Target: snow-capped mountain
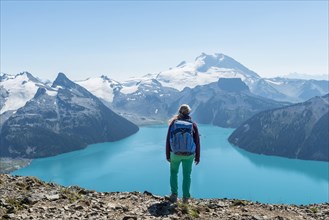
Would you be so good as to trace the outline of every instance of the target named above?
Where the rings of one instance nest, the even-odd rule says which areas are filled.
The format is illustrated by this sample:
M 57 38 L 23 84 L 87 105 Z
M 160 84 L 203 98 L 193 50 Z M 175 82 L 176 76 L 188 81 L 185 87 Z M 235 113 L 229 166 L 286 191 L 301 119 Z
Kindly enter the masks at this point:
M 140 77 L 133 78 L 119 83 L 116 81 L 103 76 L 99 78 L 92 78 L 82 81 L 75 82 L 86 88 L 95 95 L 108 102 L 112 102 L 115 93 L 119 92 L 126 95 L 135 93 L 137 91 L 142 89 L 138 88 L 143 85 L 148 85 L 145 92 L 153 91 L 158 92 L 159 86 L 162 87 L 173 88 L 181 92 L 186 87 L 193 88 L 199 85 L 205 85 L 213 82 L 217 82 L 219 78 L 241 78 L 248 86 L 253 85 L 254 82 L 261 78 L 254 72 L 250 70 L 232 58 L 222 54 L 208 55 L 204 53 L 197 57 L 193 63 L 186 63 L 185 61 L 181 62 L 178 66 L 167 71 L 160 72 L 159 74 L 150 74 Z M 159 83 L 156 88 L 151 88 L 155 79 Z
M 76 81 L 76 83 L 85 88 L 94 95 L 101 99 L 103 102 L 108 103 L 112 103 L 115 92 L 119 89 L 119 91 L 122 87 L 120 83 L 107 77 L 107 76 L 102 75 L 101 77 L 87 78 L 89 79 L 78 81 Z
M 257 80 L 261 78 L 261 77 L 241 64 L 230 57 L 220 53 L 213 55 L 208 55 L 203 53 L 196 58 L 194 62 L 188 63 L 184 61 L 174 68 L 159 73 L 156 78 L 163 86 L 170 87 L 174 88 L 181 91 L 186 87 L 193 88 L 199 85 L 205 85 L 213 82 L 217 82 L 219 78 L 241 78 L 249 87 Z
M 257 74 L 229 56 L 219 53 L 212 55 L 208 55 L 203 53 L 190 63 L 184 61 L 174 68 L 155 74 L 149 74 L 142 77 L 137 77 L 121 82 L 116 81 L 103 76 L 99 78 L 93 78 L 77 82 L 79 84 L 85 87 L 96 96 L 102 99 L 105 103 L 109 104 L 113 101 L 116 94 L 123 94 L 127 95 L 135 93 L 138 91 L 140 95 L 144 91 L 138 87 L 147 84 L 152 85 L 152 80 L 156 80 L 163 87 L 176 89 L 181 92 L 184 88 L 194 88 L 201 85 L 206 85 L 210 83 L 216 82 L 221 78 L 240 78 L 249 88 L 252 93 L 266 98 L 270 98 L 279 101 L 297 102 L 304 101 L 316 95 L 323 95 L 329 92 L 328 81 L 308 80 L 299 79 L 295 80 L 282 78 L 278 78 L 268 79 L 262 78 Z M 153 91 L 158 92 L 158 88 L 148 88 L 146 92 Z
M 126 95 L 133 94 L 135 97 L 138 90 L 140 95 L 143 91 L 147 92 L 152 91 L 158 94 L 162 87 L 161 83 L 156 83 L 155 76 L 154 74 L 150 74 L 140 77 L 136 77 L 128 79 L 122 82 L 119 82 L 108 77 L 104 75 L 100 77 L 89 78 L 85 80 L 74 81 L 85 88 L 90 92 L 102 100 L 106 105 L 110 106 L 113 101 L 115 96 L 119 94 Z M 134 98 L 130 99 L 134 101 Z
M 163 87 L 160 82 L 155 79 L 145 79 L 140 81 L 131 80 L 130 83 L 124 82 L 121 90 L 117 93 L 113 100 L 111 104 L 111 108 L 115 111 L 121 114 L 125 117 L 129 119 L 138 124 L 146 124 L 152 122 L 162 122 L 168 120 L 168 108 L 171 104 L 179 95 L 179 91 L 175 89 L 171 88 Z
M 279 101 L 298 102 L 303 101 L 315 96 L 320 96 L 329 92 L 328 81 L 276 78 L 262 78 L 257 74 L 229 56 L 219 53 L 212 55 L 208 55 L 203 53 L 192 62 L 182 62 L 174 68 L 155 74 L 150 74 L 140 77 L 131 78 L 125 81 L 119 82 L 106 76 L 91 78 L 76 82 L 97 97 L 108 107 L 125 117 L 128 117 L 138 124 L 142 120 L 151 118 L 156 121 L 163 120 L 169 116 L 174 112 L 171 106 L 177 104 L 177 100 L 184 94 L 184 90 L 193 89 L 199 86 L 205 86 L 213 83 L 217 83 L 219 79 L 233 78 L 240 79 L 248 86 L 249 90 L 252 94 Z M 23 106 L 30 99 L 31 99 L 39 87 L 50 87 L 49 83 L 44 83 L 27 73 L 23 73 L 16 76 L 0 75 L 0 103 L 1 113 L 10 110 L 15 110 Z M 10 116 L 9 111 L 5 114 L 0 114 L 2 123 Z M 24 81 L 24 77 L 30 79 Z M 177 106 L 173 109 L 177 110 Z
M 35 95 L 24 107 L 20 108 L 7 120 L 3 124 L 0 135 L 1 141 L 0 149 L 3 156 L 18 156 L 31 158 L 49 156 L 74 150 L 83 148 L 89 144 L 101 142 L 113 141 L 121 139 L 130 135 L 138 131 L 138 127 L 115 113 L 108 108 L 96 97 L 79 85 L 71 81 L 63 74 L 59 73 L 51 88 L 39 88 Z
M 267 79 L 262 78 L 256 73 L 241 64 L 232 58 L 223 54 L 208 55 L 203 53 L 192 62 L 188 63 L 184 61 L 180 63 L 177 67 L 155 74 L 150 74 L 140 77 L 132 78 L 122 82 L 118 82 L 107 77 L 94 78 L 77 82 L 103 101 L 109 107 L 120 114 L 139 124 L 145 122 L 145 120 L 158 121 L 162 121 L 174 114 L 177 109 L 178 101 L 190 89 L 194 90 L 198 86 L 206 86 L 212 83 L 216 83 L 221 79 L 241 79 L 246 85 L 252 94 L 279 101 L 292 102 L 299 102 L 314 96 L 326 94 L 329 90 L 327 81 L 303 80 L 295 80 L 279 78 Z M 204 97 L 212 95 L 203 92 Z M 194 94 L 196 97 L 200 94 Z
M 33 97 L 39 88 L 43 88 L 47 86 L 31 74 L 27 72 L 23 72 L 14 76 L 6 74 L 1 74 L 0 77 L 0 114 L 10 110 L 16 110 L 19 108 L 24 106 L 26 102 L 33 98 Z
M 166 71 L 160 72 L 155 78 L 164 86 L 175 88 L 181 91 L 186 87 L 193 88 L 199 85 L 205 85 L 213 82 L 217 82 L 219 78 L 240 78 L 249 88 L 251 92 L 257 95 L 276 100 L 281 101 L 297 102 L 304 101 L 317 95 L 323 95 L 329 92 L 328 81 L 322 80 L 289 79 L 281 78 L 266 79 L 262 78 L 257 74 L 232 58 L 226 55 L 218 53 L 213 55 L 208 55 L 203 53 L 194 60 L 196 61 L 188 63 L 184 61 L 182 62 L 176 67 Z
M 278 91 L 278 94 L 282 94 L 281 98 L 284 98 L 284 94 L 285 95 L 287 99 L 287 96 L 289 101 L 297 102 L 304 101 L 316 96 L 321 96 L 329 92 L 329 82 L 325 80 L 316 80 L 294 79 L 290 79 L 277 77 L 275 78 L 263 79 L 259 81 L 268 84 L 277 91 Z
M 216 125 L 224 127 L 236 127 L 245 120 L 257 113 L 263 110 L 280 107 L 286 104 L 254 95 L 249 90 L 248 86 L 238 78 L 220 78 L 219 81 L 201 86 L 198 86 L 192 89 L 187 87 L 182 91 L 167 87 L 163 87 L 160 82 L 155 79 L 141 81 L 135 85 L 137 90 L 126 94 L 120 92 L 116 94 L 111 105 L 112 109 L 127 118 L 138 124 L 143 124 L 167 121 L 171 116 L 177 113 L 177 109 L 180 104 L 189 103 L 193 110 L 192 115 L 196 122 Z
M 167 120 L 168 114 L 166 105 L 170 103 L 179 92 L 177 89 L 164 87 L 155 78 L 156 75 L 150 74 L 144 76 L 131 78 L 122 82 L 118 82 L 105 76 L 75 82 L 88 89 L 91 93 L 100 98 L 105 105 L 124 117 L 138 124 L 144 124 L 160 122 Z
M 291 73 L 281 76 L 283 78 L 294 79 L 298 79 L 313 80 L 311 79 L 316 80 L 327 80 L 328 82 L 329 78 L 329 75 L 327 74 L 311 74 L 299 73 L 293 72 L 295 73 Z

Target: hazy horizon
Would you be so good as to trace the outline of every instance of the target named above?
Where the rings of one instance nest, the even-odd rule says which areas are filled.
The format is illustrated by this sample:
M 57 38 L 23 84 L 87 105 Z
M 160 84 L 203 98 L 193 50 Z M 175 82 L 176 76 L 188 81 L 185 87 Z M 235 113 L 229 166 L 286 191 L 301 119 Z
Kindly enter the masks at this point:
M 27 70 L 26 70 L 15 73 L 0 72 L 0 74 L 16 75 L 24 72 L 28 72 L 32 74 L 33 76 L 38 78 L 44 81 L 48 81 L 46 80 L 53 81 L 57 77 L 58 73 L 63 73 L 69 78 L 72 80 L 77 81 L 81 81 L 85 80 L 89 78 L 101 77 L 103 75 L 108 77 L 113 80 L 119 81 L 123 81 L 135 78 L 141 78 L 147 74 L 128 76 L 125 78 L 120 77 L 116 78 L 115 79 L 116 76 L 112 77 L 112 76 L 113 75 L 104 73 L 105 74 L 92 74 L 89 76 L 85 76 L 81 78 L 77 77 L 78 78 L 71 78 L 71 75 L 61 71 L 57 73 L 54 73 L 54 78 L 50 78 L 44 77 L 44 75 L 39 76 L 32 72 Z M 316 74 L 300 73 L 292 72 L 294 73 L 290 73 L 281 75 L 265 76 L 263 76 L 259 74 L 262 78 L 272 78 L 279 77 L 291 79 L 303 79 L 307 80 L 311 79 L 316 80 L 328 80 L 329 82 L 329 74 Z

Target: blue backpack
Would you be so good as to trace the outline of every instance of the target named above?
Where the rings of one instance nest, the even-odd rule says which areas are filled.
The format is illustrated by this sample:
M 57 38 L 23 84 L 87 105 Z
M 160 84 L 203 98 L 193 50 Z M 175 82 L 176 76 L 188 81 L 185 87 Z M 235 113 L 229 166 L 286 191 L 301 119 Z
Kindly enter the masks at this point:
M 171 127 L 170 134 L 170 144 L 172 152 L 177 153 L 175 152 L 193 153 L 195 152 L 195 148 L 196 148 L 193 137 L 193 123 L 192 121 L 184 120 L 175 120 L 172 125 Z

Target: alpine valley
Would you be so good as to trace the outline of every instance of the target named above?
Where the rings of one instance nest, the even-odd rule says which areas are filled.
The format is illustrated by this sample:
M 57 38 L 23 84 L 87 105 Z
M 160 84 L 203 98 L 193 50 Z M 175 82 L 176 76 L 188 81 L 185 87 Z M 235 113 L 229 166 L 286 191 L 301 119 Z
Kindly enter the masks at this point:
M 192 108 L 192 117 L 197 123 L 210 124 L 227 128 L 238 128 L 230 139 L 231 142 L 252 152 L 277 155 L 296 158 L 328 161 L 328 157 L 323 156 L 328 150 L 328 139 L 321 148 L 327 149 L 323 151 L 314 146 L 320 143 L 322 125 L 328 122 L 328 99 L 326 95 L 329 91 L 327 80 L 315 80 L 276 78 L 263 78 L 232 58 L 223 54 L 208 55 L 203 53 L 192 62 L 182 62 L 174 68 L 155 74 L 150 74 L 120 82 L 103 75 L 99 77 L 74 82 L 68 79 L 63 73 L 59 73 L 54 82 L 44 82 L 26 72 L 21 73 L 15 76 L 1 73 L 0 78 L 0 133 L 1 143 L 0 150 L 1 156 L 13 157 L 17 156 L 29 158 L 44 157 L 83 148 L 92 143 L 120 140 L 138 131 L 137 125 L 155 124 L 166 123 L 169 118 L 176 113 L 178 106 L 183 103 L 188 103 Z M 279 141 L 281 147 L 292 146 L 293 150 L 279 150 L 279 146 L 266 145 L 268 137 L 259 131 L 264 129 L 263 117 L 272 119 L 266 122 L 266 131 L 276 137 L 269 142 Z M 276 116 L 280 110 L 280 120 L 291 121 L 283 130 L 279 129 L 281 125 Z M 289 142 L 285 135 L 291 132 L 297 135 L 293 142 Z M 249 126 L 251 133 L 245 132 L 246 122 Z M 301 137 L 299 135 L 303 127 L 308 127 Z M 286 110 L 302 108 L 305 110 Z M 248 138 L 257 140 L 251 142 Z M 321 102 L 321 111 L 318 109 Z

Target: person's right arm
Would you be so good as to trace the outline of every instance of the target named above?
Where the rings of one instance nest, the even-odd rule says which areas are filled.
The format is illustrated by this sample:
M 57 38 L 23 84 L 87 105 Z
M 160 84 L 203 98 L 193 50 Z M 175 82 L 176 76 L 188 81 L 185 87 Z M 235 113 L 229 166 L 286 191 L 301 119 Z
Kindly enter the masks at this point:
M 171 126 L 172 125 L 168 126 L 168 129 L 166 141 L 166 158 L 169 163 L 170 161 L 170 150 L 171 152 L 170 143 L 170 130 Z
M 197 165 L 200 161 L 200 139 L 197 125 L 194 122 L 193 124 L 193 130 L 194 128 L 193 138 L 196 146 L 195 157 L 195 164 Z

